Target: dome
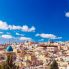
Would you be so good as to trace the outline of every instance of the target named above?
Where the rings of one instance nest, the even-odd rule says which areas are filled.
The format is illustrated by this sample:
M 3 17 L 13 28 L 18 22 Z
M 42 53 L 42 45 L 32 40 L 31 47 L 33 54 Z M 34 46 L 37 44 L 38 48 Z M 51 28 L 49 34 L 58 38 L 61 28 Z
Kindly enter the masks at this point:
M 8 46 L 6 49 L 6 51 L 10 52 L 14 51 L 13 50 L 12 46 Z

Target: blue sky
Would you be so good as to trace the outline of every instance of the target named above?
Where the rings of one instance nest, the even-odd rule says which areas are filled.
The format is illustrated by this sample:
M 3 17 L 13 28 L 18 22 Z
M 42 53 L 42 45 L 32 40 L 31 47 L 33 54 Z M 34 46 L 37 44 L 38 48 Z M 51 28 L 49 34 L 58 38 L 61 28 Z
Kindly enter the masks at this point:
M 12 39 L 16 39 L 14 40 L 13 41 L 27 40 L 40 41 L 47 41 L 48 39 L 52 39 L 58 41 L 68 41 L 69 39 L 69 30 L 68 32 L 69 28 L 69 0 L 9 0 L 11 1 L 7 0 L 0 0 L 0 43 L 9 41 L 10 40 L 12 41 Z

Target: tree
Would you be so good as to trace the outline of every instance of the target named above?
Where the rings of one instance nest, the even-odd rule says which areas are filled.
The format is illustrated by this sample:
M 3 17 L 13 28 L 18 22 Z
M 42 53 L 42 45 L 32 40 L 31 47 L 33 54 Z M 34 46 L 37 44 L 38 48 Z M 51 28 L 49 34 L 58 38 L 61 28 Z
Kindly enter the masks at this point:
M 59 69 L 58 64 L 56 61 L 57 60 L 54 60 L 51 65 L 50 68 L 51 69 Z
M 19 69 L 19 67 L 14 64 L 16 63 L 13 63 L 12 56 L 10 54 L 7 58 L 6 62 L 5 63 L 4 65 L 3 63 L 3 69 Z

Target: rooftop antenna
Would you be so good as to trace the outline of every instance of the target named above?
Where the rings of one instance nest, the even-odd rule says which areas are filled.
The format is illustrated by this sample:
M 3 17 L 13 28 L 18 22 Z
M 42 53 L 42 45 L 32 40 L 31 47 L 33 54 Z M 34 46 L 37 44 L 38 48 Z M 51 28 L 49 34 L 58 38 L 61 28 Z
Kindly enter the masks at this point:
M 9 40 L 9 45 L 10 43 L 10 38 Z
M 9 38 L 9 45 L 12 44 L 11 40 Z
M 51 40 L 51 39 L 49 37 L 48 42 L 49 44 Z
M 50 38 L 49 37 L 48 42 L 50 42 Z

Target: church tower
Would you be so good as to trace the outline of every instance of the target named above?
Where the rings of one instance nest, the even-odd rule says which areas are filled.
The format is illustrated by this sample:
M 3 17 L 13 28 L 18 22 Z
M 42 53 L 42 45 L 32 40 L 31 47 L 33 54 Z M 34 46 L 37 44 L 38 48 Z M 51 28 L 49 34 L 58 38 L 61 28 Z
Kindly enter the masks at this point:
M 6 54 L 6 65 L 9 65 L 5 67 L 9 68 L 8 69 L 13 67 L 14 65 L 13 60 L 14 62 L 14 58 L 13 58 L 15 54 L 13 51 L 13 50 L 12 46 L 7 46 L 5 54 Z

